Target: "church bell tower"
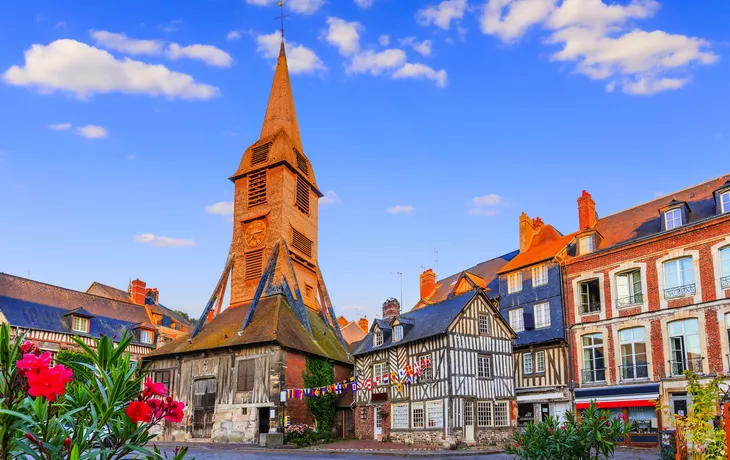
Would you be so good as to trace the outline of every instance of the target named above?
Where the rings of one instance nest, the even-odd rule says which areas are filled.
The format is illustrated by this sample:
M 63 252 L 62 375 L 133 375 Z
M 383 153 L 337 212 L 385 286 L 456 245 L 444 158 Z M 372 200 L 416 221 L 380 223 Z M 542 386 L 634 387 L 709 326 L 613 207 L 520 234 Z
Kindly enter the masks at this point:
M 289 249 L 292 264 L 304 305 L 314 310 L 319 309 L 317 298 L 318 286 L 318 200 L 322 195 L 317 186 L 313 169 L 302 146 L 287 64 L 284 43 L 282 42 L 260 138 L 245 151 L 237 171 L 230 179 L 235 185 L 232 251 L 234 257 L 231 278 L 231 307 L 247 303 L 254 298 L 260 280 L 275 246 L 283 240 Z M 276 277 L 284 276 L 282 264 L 276 264 Z

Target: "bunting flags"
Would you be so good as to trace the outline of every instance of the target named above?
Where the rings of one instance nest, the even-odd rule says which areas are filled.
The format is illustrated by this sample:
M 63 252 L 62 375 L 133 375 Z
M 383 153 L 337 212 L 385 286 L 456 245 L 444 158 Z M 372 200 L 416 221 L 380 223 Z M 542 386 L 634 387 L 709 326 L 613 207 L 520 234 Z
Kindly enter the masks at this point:
M 284 391 L 287 400 L 301 400 L 305 398 L 317 397 L 333 393 L 340 395 L 349 390 L 353 392 L 366 390 L 370 391 L 374 388 L 390 384 L 395 385 L 400 393 L 404 384 L 409 384 L 416 383 L 425 370 L 432 367 L 432 362 L 429 356 L 403 368 L 379 376 L 375 376 L 361 380 L 351 376 L 349 379 L 326 386 L 317 388 L 295 389 L 288 389 Z

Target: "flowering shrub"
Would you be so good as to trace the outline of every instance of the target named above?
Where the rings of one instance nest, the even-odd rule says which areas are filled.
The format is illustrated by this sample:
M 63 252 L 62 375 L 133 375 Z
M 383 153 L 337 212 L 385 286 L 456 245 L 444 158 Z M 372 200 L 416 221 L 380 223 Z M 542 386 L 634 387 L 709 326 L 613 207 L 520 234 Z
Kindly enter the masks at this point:
M 183 404 L 165 396 L 166 390 L 163 384 L 154 382 L 137 369 L 126 350 L 132 339 L 126 335 L 116 346 L 107 336 L 97 340 L 95 350 L 80 339 L 74 338 L 75 342 L 83 351 L 84 360 L 92 364 L 80 363 L 74 364 L 88 368 L 88 380 L 74 379 L 73 371 L 61 363 L 51 368 L 51 356 L 49 352 L 41 353 L 34 344 L 21 337 L 11 338 L 9 326 L 3 324 L 0 328 L 0 460 L 12 458 L 31 458 L 41 460 L 69 459 L 74 460 L 89 458 L 104 460 L 123 458 L 129 454 L 136 454 L 137 458 L 162 459 L 168 456 L 157 449 L 151 450 L 144 446 L 155 437 L 149 430 L 163 420 L 179 423 L 183 418 Z M 185 457 L 187 448 L 175 449 L 172 458 L 179 460 Z
M 317 442 L 326 438 L 326 437 L 317 432 L 310 426 L 303 424 L 297 424 L 285 428 L 285 443 L 293 444 L 299 447 L 309 446 Z

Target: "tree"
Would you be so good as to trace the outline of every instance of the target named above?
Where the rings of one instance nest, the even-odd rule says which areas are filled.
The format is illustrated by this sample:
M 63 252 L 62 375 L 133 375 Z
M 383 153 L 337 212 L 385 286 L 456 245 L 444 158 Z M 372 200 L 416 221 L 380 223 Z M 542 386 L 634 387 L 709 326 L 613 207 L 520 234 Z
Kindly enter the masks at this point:
M 180 316 L 187 321 L 188 321 L 191 326 L 193 326 L 197 325 L 198 320 L 189 316 L 188 313 L 180 310 L 172 310 L 172 311 Z

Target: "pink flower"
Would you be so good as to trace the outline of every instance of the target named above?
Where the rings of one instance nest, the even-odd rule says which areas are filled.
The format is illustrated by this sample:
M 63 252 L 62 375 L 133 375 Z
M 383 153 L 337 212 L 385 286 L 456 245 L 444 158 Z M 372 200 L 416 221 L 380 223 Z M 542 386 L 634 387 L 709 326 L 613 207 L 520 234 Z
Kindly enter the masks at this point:
M 147 377 L 145 380 L 144 385 L 143 398 L 145 399 L 151 396 L 164 396 L 167 392 L 167 391 L 163 383 L 157 383 L 153 382 L 151 378 Z
M 34 347 L 33 343 L 29 341 L 25 341 L 21 346 L 20 349 L 23 354 L 27 354 L 32 352 L 34 348 Z
M 46 398 L 51 402 L 55 401 L 58 397 L 66 392 L 66 386 L 72 379 L 73 374 L 71 370 L 66 368 L 62 365 L 58 365 L 53 368 L 43 367 L 38 368 L 37 371 L 28 373 L 27 375 L 29 387 L 29 395 L 36 397 L 41 396 Z
M 158 399 L 150 399 L 145 402 L 150 408 L 153 418 L 158 419 L 162 417 L 164 410 L 164 404 L 162 400 Z
M 144 422 L 150 422 L 151 418 L 152 412 L 149 406 L 145 402 L 137 401 L 131 401 L 126 411 L 127 415 L 133 423 Z
M 46 352 L 38 356 L 31 353 L 26 353 L 23 355 L 23 359 L 16 362 L 16 366 L 20 369 L 27 371 L 37 371 L 44 368 L 48 368 L 50 364 L 51 358 L 50 352 Z
M 179 423 L 183 420 L 184 414 L 183 410 L 184 408 L 184 403 L 177 401 L 172 401 L 167 404 L 167 413 L 165 416 L 165 420 L 175 423 Z

